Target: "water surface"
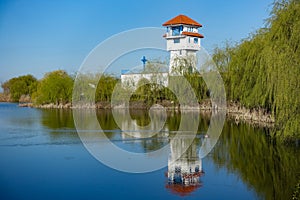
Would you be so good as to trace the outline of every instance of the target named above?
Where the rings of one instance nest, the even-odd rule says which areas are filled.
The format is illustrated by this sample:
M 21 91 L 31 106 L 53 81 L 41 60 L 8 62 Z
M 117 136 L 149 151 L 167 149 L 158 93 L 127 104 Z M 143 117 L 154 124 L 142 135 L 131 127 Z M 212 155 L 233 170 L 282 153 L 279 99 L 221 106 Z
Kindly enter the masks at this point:
M 134 152 L 150 152 L 170 144 L 170 155 L 166 160 L 170 165 L 159 170 L 143 174 L 131 174 L 117 171 L 106 166 L 94 158 L 84 147 L 75 129 L 71 110 L 45 110 L 30 108 L 19 108 L 16 104 L 0 103 L 0 199 L 155 199 L 234 199 L 291 199 L 299 176 L 299 149 L 289 148 L 276 144 L 267 136 L 268 129 L 256 128 L 246 124 L 236 124 L 230 120 L 226 121 L 222 134 L 213 151 L 203 159 L 199 159 L 199 149 L 205 137 L 205 132 L 209 125 L 209 116 L 201 115 L 196 138 L 192 139 L 188 134 L 183 134 L 180 140 L 173 141 L 172 138 L 178 129 L 181 116 L 179 113 L 170 113 L 163 129 L 158 135 L 145 139 L 139 139 L 126 135 L 116 124 L 110 111 L 97 111 L 97 118 L 106 135 L 115 145 L 126 150 Z M 124 119 L 124 125 L 127 129 L 136 130 L 131 124 L 147 125 L 150 119 L 146 111 L 131 111 L 132 119 Z M 171 165 L 172 158 L 177 154 L 183 155 Z M 192 141 L 192 145 L 186 151 L 182 152 L 183 147 Z

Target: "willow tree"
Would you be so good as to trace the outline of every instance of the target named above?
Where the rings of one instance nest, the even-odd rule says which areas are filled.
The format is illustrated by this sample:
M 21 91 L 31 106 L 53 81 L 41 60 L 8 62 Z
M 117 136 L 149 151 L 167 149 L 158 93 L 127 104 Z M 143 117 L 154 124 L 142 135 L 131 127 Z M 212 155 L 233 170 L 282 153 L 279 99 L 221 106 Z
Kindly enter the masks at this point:
M 65 71 L 61 70 L 57 70 L 46 74 L 43 78 L 43 79 L 39 81 L 37 88 L 37 90 L 34 94 L 35 103 L 40 104 L 54 103 L 57 104 L 64 104 L 70 102 L 71 102 L 72 96 L 73 84 L 73 80 Z
M 238 45 L 215 50 L 214 56 L 225 81 L 228 99 L 240 102 L 245 106 L 251 109 L 262 108 L 267 112 L 271 113 L 275 118 L 277 131 L 273 135 L 285 136 L 285 140 L 300 138 L 300 100 L 299 96 L 300 92 L 300 52 L 299 48 L 300 40 L 300 2 L 297 0 L 282 0 L 274 3 L 273 9 L 271 15 L 265 28 L 259 30 L 249 38 L 243 41 Z
M 117 83 L 118 83 L 118 79 L 112 76 L 103 74 L 99 80 L 96 90 L 96 94 L 95 98 L 96 102 L 101 101 L 107 101 L 109 102 L 111 100 L 112 94 Z

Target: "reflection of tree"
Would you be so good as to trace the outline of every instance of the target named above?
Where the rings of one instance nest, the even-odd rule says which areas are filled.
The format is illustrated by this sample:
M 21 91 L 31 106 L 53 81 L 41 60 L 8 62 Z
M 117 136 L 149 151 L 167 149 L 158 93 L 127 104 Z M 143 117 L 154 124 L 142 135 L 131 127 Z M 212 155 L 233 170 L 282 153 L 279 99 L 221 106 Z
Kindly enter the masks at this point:
M 74 123 L 73 119 L 72 110 L 66 109 L 43 109 L 41 113 L 42 113 L 41 121 L 44 126 L 49 128 L 52 129 L 64 129 L 62 128 L 69 129 L 74 129 Z
M 155 113 L 152 117 L 152 122 L 147 110 L 134 110 L 130 109 L 129 111 L 119 110 L 115 113 L 115 120 L 119 122 L 123 131 L 122 136 L 123 139 L 142 139 L 137 141 L 142 145 L 144 152 L 147 152 L 157 150 L 168 144 L 166 136 L 168 136 L 170 140 L 174 137 L 175 133 L 181 134 L 180 129 L 185 131 L 188 130 L 194 130 L 194 132 L 200 131 L 202 132 L 207 130 L 209 123 L 208 119 L 199 117 L 199 112 L 188 112 L 180 113 L 172 111 L 173 112 L 168 112 L 164 123 L 164 119 L 162 117 L 161 112 Z M 127 116 L 125 112 L 130 112 L 130 118 L 124 117 Z M 163 123 L 163 127 L 160 127 L 161 123 Z M 198 124 L 198 119 L 200 120 L 200 124 Z
M 51 130 L 50 133 L 51 138 L 54 139 L 58 141 L 62 141 L 62 138 L 67 139 L 65 138 L 72 139 L 78 139 L 78 135 L 74 129 L 75 128 L 73 119 L 72 110 L 66 109 L 40 109 L 41 117 L 41 124 Z
M 180 124 L 183 130 L 185 130 L 183 129 L 189 130 L 189 126 L 191 126 L 191 122 L 197 117 L 199 120 L 198 130 L 197 133 L 202 133 L 207 132 L 210 122 L 210 113 L 201 113 L 201 114 L 198 112 L 189 111 L 182 113 L 173 111 L 169 111 L 171 112 L 168 112 L 168 117 L 166 121 L 166 125 L 167 124 L 170 131 L 178 131 L 179 129 Z M 181 121 L 183 115 L 186 115 L 186 117 L 184 117 L 184 121 Z
M 171 140 L 170 145 L 171 149 L 171 153 L 168 162 L 168 184 L 165 186 L 172 192 L 181 196 L 189 195 L 198 188 L 202 185 L 200 178 L 203 174 L 202 166 L 202 162 L 199 157 L 198 150 L 199 144 L 199 139 L 195 139 L 188 135 L 182 135 L 180 138 Z M 180 157 L 179 160 L 175 158 Z M 187 148 L 186 152 L 184 150 Z
M 164 139 L 160 136 L 158 135 L 154 135 L 156 136 L 151 137 L 151 139 L 146 140 L 142 140 L 141 144 L 143 148 L 144 152 L 149 152 L 157 150 L 163 147 L 168 144 L 168 141 Z
M 151 120 L 149 116 L 148 112 L 146 112 L 143 110 L 138 110 L 130 109 L 130 114 L 132 118 L 132 119 L 136 120 L 137 125 L 142 126 L 147 126 L 151 121 Z
M 103 130 L 113 130 L 118 129 L 118 127 L 114 120 L 114 118 L 112 114 L 112 111 L 110 110 L 104 110 L 100 109 L 102 110 L 96 110 L 97 118 L 100 125 Z
M 113 117 L 112 112 L 111 110 L 96 110 L 97 119 L 102 130 L 104 130 L 104 134 L 109 138 L 111 138 L 117 133 L 113 130 L 118 130 L 119 128 L 115 122 Z M 111 130 L 113 131 L 108 131 Z
M 166 122 L 167 123 L 169 127 L 168 127 L 170 131 L 177 131 L 179 128 L 180 123 L 181 119 L 181 114 L 177 112 L 173 112 L 175 111 L 171 112 L 170 112 Z
M 141 144 L 143 152 L 148 152 L 157 150 L 168 144 L 168 140 L 166 140 L 165 135 L 168 131 L 168 127 L 162 127 L 164 120 L 162 117 L 162 112 L 154 112 L 154 113 L 151 119 L 147 110 L 130 110 L 130 115 L 131 118 L 126 118 L 126 112 L 129 112 L 124 110 L 120 110 L 117 112 L 115 112 L 115 119 L 121 124 L 123 132 L 122 133 L 122 138 L 126 140 L 129 139 L 133 139 L 137 142 Z
M 297 183 L 297 179 L 296 175 L 299 174 L 300 170 L 299 150 L 287 148 L 273 142 L 267 137 L 265 135 L 268 131 L 259 130 L 247 125 L 236 126 L 229 123 L 225 125 L 224 130 L 217 145 L 214 149 L 213 154 L 213 159 L 217 164 L 219 166 L 225 166 L 228 170 L 238 174 L 242 178 L 243 182 L 248 183 L 249 187 L 253 187 L 258 194 L 264 199 L 291 199 L 295 186 Z
M 66 135 L 67 131 L 58 131 L 58 129 L 65 130 L 75 129 L 73 117 L 73 111 L 69 109 L 43 109 L 41 111 L 42 115 L 41 119 L 42 125 L 50 129 L 54 129 L 53 133 L 58 134 L 62 134 Z M 110 110 L 96 110 L 96 114 L 99 124 L 103 130 L 114 130 L 119 129 L 114 120 Z M 91 120 L 94 116 L 92 111 L 88 109 L 79 109 L 82 117 L 80 122 L 82 127 L 87 127 L 91 130 L 95 130 L 96 133 L 99 126 L 95 124 L 91 124 Z M 112 138 L 115 133 L 114 131 L 106 131 L 105 133 L 108 138 Z M 75 130 L 70 132 L 73 135 L 77 135 Z

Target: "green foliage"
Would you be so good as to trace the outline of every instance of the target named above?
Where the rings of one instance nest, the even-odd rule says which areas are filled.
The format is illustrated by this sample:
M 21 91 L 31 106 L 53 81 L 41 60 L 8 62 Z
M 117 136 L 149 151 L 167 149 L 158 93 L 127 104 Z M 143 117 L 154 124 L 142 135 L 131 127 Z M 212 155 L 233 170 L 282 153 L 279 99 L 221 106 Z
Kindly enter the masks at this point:
M 271 139 L 268 135 L 268 131 L 266 130 L 255 128 L 250 125 L 244 124 L 237 126 L 226 122 L 222 133 L 220 136 L 218 144 L 215 147 L 212 153 L 212 159 L 222 167 L 226 167 L 228 171 L 238 175 L 242 180 L 243 182 L 248 184 L 249 188 L 253 189 L 259 194 L 258 199 L 292 199 L 293 193 L 296 194 L 294 186 L 299 182 L 299 178 L 297 176 L 300 170 L 299 149 L 285 146 L 280 143 L 276 144 L 276 140 Z
M 104 74 L 78 74 L 76 78 L 76 84 L 74 87 L 73 96 L 73 100 L 76 101 L 80 102 L 81 101 L 87 103 L 85 102 L 93 103 L 101 101 L 110 101 L 111 97 L 116 85 L 119 81 L 116 77 Z
M 153 103 L 164 100 L 168 100 L 176 103 L 180 102 L 188 106 L 191 102 L 191 99 L 195 99 L 198 101 L 208 98 L 207 94 L 208 94 L 207 88 L 204 81 L 199 74 L 193 73 L 191 74 L 187 74 L 184 76 L 170 76 L 168 81 L 169 85 L 168 88 L 154 83 L 150 83 L 150 81 L 144 78 L 139 80 L 136 91 L 134 93 L 131 98 L 132 101 L 143 101 L 150 105 Z M 192 88 L 190 90 L 186 88 Z
M 131 100 L 139 100 L 147 102 L 153 102 L 152 89 L 151 89 L 152 84 L 150 84 L 150 83 L 147 79 L 143 78 L 139 80 L 137 84 L 137 88 L 134 94 L 131 98 Z
M 300 2 L 296 0 L 275 1 L 273 9 L 272 15 L 268 21 L 268 27 L 261 29 L 255 34 L 237 46 L 233 47 L 227 46 L 223 49 L 216 49 L 213 57 L 215 60 L 221 72 L 226 85 L 226 90 L 228 98 L 234 101 L 238 101 L 249 108 L 264 108 L 275 116 L 277 130 L 275 134 L 291 138 L 300 138 L 300 100 L 299 96 L 300 92 L 300 50 L 299 46 L 300 42 Z
M 86 74 L 81 73 L 76 75 L 76 82 L 74 86 L 73 95 L 73 101 L 79 102 L 81 101 L 86 103 L 87 102 L 94 103 L 93 100 L 95 100 L 95 88 L 97 84 L 97 74 L 90 74 L 86 73 Z
M 298 183 L 295 188 L 294 194 L 293 195 L 292 200 L 299 200 L 300 198 L 300 180 L 299 178 Z
M 101 101 L 110 101 L 112 96 L 112 94 L 117 83 L 118 83 L 118 79 L 112 76 L 106 75 L 102 75 L 98 83 L 96 91 L 96 95 L 95 100 L 96 102 Z
M 143 78 L 139 80 L 137 84 L 137 88 L 134 92 L 130 99 L 130 101 L 142 101 L 148 105 L 150 106 L 155 103 L 162 100 L 163 99 L 165 99 L 167 88 L 164 87 L 155 83 L 150 83 L 150 81 L 145 78 Z
M 20 97 L 23 95 L 32 95 L 32 93 L 36 91 L 37 82 L 36 78 L 31 75 L 24 75 L 26 76 L 21 76 L 14 78 L 11 79 L 7 81 L 1 85 L 3 89 L 5 94 L 10 94 L 12 100 L 16 102 L 19 101 Z
M 175 75 L 183 75 L 195 72 L 196 70 L 195 68 L 196 64 L 196 60 L 195 56 L 189 55 L 191 56 L 183 57 L 176 57 L 174 60 L 174 66 L 172 66 L 172 71 L 171 73 Z
M 153 60 L 155 61 L 148 61 L 145 67 L 141 73 L 142 74 L 143 74 L 148 78 L 141 78 L 136 85 L 135 89 L 133 92 L 133 94 L 130 99 L 132 101 L 142 101 L 149 105 L 151 105 L 156 102 L 165 99 L 170 92 L 162 85 L 166 80 L 167 82 L 167 77 L 162 74 L 168 71 L 168 69 L 165 63 L 157 60 Z M 128 87 L 127 89 L 132 91 L 134 89 L 132 88 Z
M 61 70 L 57 70 L 46 74 L 44 77 L 38 84 L 36 93 L 34 93 L 34 98 L 36 103 L 39 104 L 55 103 L 57 105 L 61 103 L 64 104 L 70 102 L 72 98 L 73 80 L 65 71 Z

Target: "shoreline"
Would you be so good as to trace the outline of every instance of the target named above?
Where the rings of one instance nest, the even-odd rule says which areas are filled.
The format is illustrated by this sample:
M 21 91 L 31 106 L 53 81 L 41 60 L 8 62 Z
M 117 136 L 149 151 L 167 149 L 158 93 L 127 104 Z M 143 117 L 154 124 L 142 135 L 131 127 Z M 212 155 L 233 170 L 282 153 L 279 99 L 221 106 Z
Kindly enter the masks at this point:
M 231 102 L 227 102 L 226 112 L 226 116 L 230 119 L 234 120 L 237 123 L 244 122 L 249 123 L 253 125 L 256 125 L 269 128 L 274 127 L 275 121 L 274 117 L 264 109 L 250 109 L 246 108 L 239 103 Z M 83 104 L 79 106 L 74 106 L 70 103 L 64 104 L 53 104 L 35 105 L 32 103 L 19 103 L 19 107 L 30 107 L 44 109 L 91 109 L 108 110 L 113 108 L 109 102 L 99 102 L 95 104 Z M 166 108 L 167 111 L 173 111 L 177 112 L 184 111 L 198 111 L 208 113 L 214 111 L 218 112 L 219 109 L 212 108 L 210 101 L 205 101 L 197 105 L 189 106 L 180 106 L 168 101 L 156 102 L 158 104 Z M 149 110 L 150 108 L 155 109 L 160 109 L 160 106 L 157 106 L 157 108 L 149 106 L 149 105 L 143 102 L 130 102 L 127 106 L 124 104 L 120 104 L 114 107 L 116 109 L 124 109 Z

